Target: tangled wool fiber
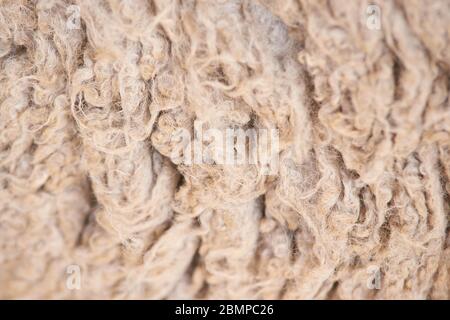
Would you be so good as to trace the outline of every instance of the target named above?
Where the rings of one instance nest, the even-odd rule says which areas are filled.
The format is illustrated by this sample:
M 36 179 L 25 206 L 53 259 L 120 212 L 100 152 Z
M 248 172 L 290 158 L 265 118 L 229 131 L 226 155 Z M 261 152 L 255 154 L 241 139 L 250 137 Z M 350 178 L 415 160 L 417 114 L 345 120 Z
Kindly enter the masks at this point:
M 0 298 L 8 298 L 243 299 L 450 299 L 450 237 L 448 220 L 450 211 L 450 0 L 347 1 L 341 0 L 79 0 L 0 0 Z M 275 129 L 279 131 L 279 170 L 274 174 L 263 174 L 259 165 L 175 164 L 170 156 L 176 145 L 172 137 L 179 128 L 191 131 L 197 119 L 210 128 Z M 367 8 L 372 5 L 379 9 L 379 28 L 367 27 Z M 79 276 L 79 286 L 70 286 L 74 276 Z

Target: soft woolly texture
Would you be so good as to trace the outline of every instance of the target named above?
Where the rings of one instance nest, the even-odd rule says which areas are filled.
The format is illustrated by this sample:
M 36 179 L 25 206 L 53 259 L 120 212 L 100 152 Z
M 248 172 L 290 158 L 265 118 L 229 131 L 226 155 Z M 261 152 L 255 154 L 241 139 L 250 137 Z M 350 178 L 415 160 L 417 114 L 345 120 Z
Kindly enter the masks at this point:
M 450 157 L 450 0 L 349 1 L 345 0 L 82 0 L 74 2 L 55 0 L 0 0 L 0 298 L 5 298 L 242 299 L 448 299 L 450 295 L 450 235 L 449 231 Z M 195 119 L 210 128 L 279 129 L 279 171 L 273 175 L 262 174 L 260 165 L 175 164 L 171 157 L 174 147 L 173 134 L 182 127 L 192 132 Z M 367 27 L 367 8 L 375 3 L 381 11 L 380 29 Z M 81 285 L 75 288 L 68 286 L 69 266 L 79 266 Z M 80 9 L 80 25 L 69 21 Z M 372 272 L 377 273 L 380 283 L 372 286 Z

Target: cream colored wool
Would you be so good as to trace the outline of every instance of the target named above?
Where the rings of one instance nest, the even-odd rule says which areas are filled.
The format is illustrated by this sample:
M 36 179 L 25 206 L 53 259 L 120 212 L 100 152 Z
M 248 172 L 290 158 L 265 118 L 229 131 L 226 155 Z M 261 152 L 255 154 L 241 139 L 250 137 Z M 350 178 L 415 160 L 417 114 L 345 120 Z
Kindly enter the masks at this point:
M 161 299 L 165 298 L 236 299 L 450 299 L 450 235 L 448 226 L 450 183 L 450 0 L 357 1 L 339 0 L 140 0 L 118 1 L 0 0 L 0 298 L 88 298 Z M 195 119 L 211 128 L 278 129 L 280 138 L 280 168 L 276 175 L 262 175 L 259 165 L 175 165 L 170 156 L 175 147 L 170 138 L 179 127 L 192 130 Z M 381 30 L 366 27 L 366 8 L 373 3 L 381 9 Z M 68 288 L 68 266 L 80 266 L 81 288 Z M 80 6 L 81 28 L 68 28 L 69 5 Z M 370 286 L 370 271 L 379 269 L 381 282 L 378 289 Z

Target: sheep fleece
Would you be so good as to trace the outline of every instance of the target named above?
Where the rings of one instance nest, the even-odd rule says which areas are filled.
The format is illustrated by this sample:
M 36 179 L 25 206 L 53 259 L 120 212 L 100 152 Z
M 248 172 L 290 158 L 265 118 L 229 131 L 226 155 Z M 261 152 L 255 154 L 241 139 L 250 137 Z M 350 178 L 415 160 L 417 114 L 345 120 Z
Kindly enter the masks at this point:
M 450 101 L 450 0 L 327 0 L 78 0 L 0 0 L 0 299 L 437 299 L 449 299 L 450 295 Z M 174 161 L 172 154 L 179 146 L 173 137 L 181 128 L 193 133 L 195 121 L 201 121 L 203 126 L 224 132 L 228 128 L 278 131 L 279 139 L 279 165 L 276 173 L 265 174 L 260 163 L 228 165 L 213 162 L 189 164 Z M 205 144 L 194 133 L 190 142 Z M 379 20 L 374 22 L 371 10 L 377 11 Z

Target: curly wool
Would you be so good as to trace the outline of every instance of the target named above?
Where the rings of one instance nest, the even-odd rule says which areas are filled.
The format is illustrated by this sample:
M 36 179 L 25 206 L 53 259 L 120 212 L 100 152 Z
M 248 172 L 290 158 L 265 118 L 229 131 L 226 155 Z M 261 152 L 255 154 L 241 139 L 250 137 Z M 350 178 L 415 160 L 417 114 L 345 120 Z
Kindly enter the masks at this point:
M 374 1 L 381 11 L 381 30 L 366 28 L 365 13 L 371 2 L 335 0 L 149 0 L 67 1 L 3 0 L 0 4 L 0 297 L 5 298 L 242 299 L 450 299 L 450 237 L 448 220 L 450 209 L 450 0 Z M 177 165 L 171 159 L 174 132 L 182 128 L 192 131 L 195 119 L 212 128 L 279 129 L 280 165 L 277 175 L 263 175 L 258 164 L 233 166 L 209 164 Z M 67 267 L 73 265 L 81 267 L 81 287 L 74 291 L 67 287 Z M 81 21 L 79 28 L 68 28 L 68 6 L 78 5 Z M 371 269 L 378 269 L 381 283 L 376 289 L 368 285 Z

